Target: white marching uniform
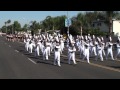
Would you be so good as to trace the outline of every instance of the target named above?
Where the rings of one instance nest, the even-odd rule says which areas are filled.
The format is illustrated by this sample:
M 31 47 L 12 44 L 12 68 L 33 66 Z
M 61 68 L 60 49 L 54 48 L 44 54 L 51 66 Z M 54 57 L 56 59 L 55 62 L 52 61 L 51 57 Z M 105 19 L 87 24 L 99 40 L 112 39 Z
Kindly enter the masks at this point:
M 60 40 L 60 44 L 61 52 L 61 55 L 64 48 L 64 41 L 62 40 Z
M 25 50 L 28 51 L 29 47 L 29 45 L 30 39 L 25 39 L 27 40 L 24 39 L 25 46 Z
M 48 60 L 48 51 L 47 47 L 49 46 L 47 46 L 48 44 L 46 41 L 46 45 L 43 45 L 43 60 Z
M 90 63 L 89 58 L 89 44 L 87 43 L 85 43 L 84 55 L 83 60 L 86 58 L 88 63 Z
M 49 47 L 51 47 L 51 43 L 49 41 L 47 44 L 47 52 L 50 57 L 51 48 Z
M 33 51 L 34 46 L 35 48 L 35 43 L 34 42 L 30 42 L 32 43 L 29 43 L 29 53 L 32 53 Z
M 76 49 L 75 46 L 73 47 L 69 47 L 68 49 L 68 53 L 69 57 L 68 60 L 68 64 L 70 64 L 70 61 L 73 60 L 73 63 L 76 64 L 77 64 L 75 60 L 75 53 Z
M 83 50 L 85 50 L 84 41 L 82 39 L 80 43 L 79 44 L 80 57 L 81 57 L 82 59 L 83 57 L 82 58 L 81 56 L 85 55 L 85 51 Z
M 40 56 L 39 44 L 37 43 L 35 47 L 35 56 Z
M 96 61 L 98 58 L 99 57 L 101 61 L 103 61 L 102 50 L 103 50 L 102 45 L 98 44 L 100 45 L 97 45 L 97 54 Z
M 119 54 L 120 56 L 120 43 L 118 43 L 116 44 L 117 48 L 117 53 L 115 57 L 116 60 Z
M 110 55 L 112 60 L 114 60 L 113 56 L 113 52 L 112 48 L 113 44 L 110 42 L 108 42 L 107 45 L 107 50 L 106 61 L 108 58 L 109 53 Z
M 54 64 L 55 66 L 57 61 L 58 66 L 61 66 L 60 61 L 60 53 L 61 49 L 60 51 L 60 45 L 57 46 L 56 44 L 54 51 Z
M 106 56 L 104 48 L 105 47 L 105 43 L 104 42 L 100 42 L 102 43 L 102 53 L 105 57 Z
M 96 55 L 97 57 L 96 48 L 95 44 L 94 45 L 92 41 L 91 43 L 90 41 L 90 50 L 91 48 L 90 53 L 91 51 L 90 55 L 92 56 L 94 52 L 95 57 Z M 94 42 L 95 43 L 95 41 Z

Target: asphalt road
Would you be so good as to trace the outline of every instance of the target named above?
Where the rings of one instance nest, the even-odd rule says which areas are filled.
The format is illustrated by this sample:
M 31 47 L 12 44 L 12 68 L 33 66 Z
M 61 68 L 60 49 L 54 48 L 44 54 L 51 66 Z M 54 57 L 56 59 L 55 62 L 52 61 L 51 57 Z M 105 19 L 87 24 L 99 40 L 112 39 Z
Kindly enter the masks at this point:
M 95 62 L 94 58 L 90 58 L 90 64 L 87 63 L 86 60 L 82 61 L 79 57 L 79 53 L 77 51 L 76 55 L 77 65 L 72 65 L 74 64 L 69 65 L 67 59 L 67 51 L 65 50 L 61 57 L 61 67 L 55 66 L 53 65 L 53 61 L 54 57 L 52 52 L 51 56 L 50 56 L 48 61 L 42 59 L 42 53 L 40 57 L 34 57 L 34 54 L 29 54 L 28 52 L 24 51 L 24 44 L 17 42 L 12 42 L 6 41 L 4 37 L 0 37 L 0 79 L 120 79 L 120 61 L 118 60 L 112 61 L 114 60 L 104 60 L 102 63 L 100 60 L 96 61 Z

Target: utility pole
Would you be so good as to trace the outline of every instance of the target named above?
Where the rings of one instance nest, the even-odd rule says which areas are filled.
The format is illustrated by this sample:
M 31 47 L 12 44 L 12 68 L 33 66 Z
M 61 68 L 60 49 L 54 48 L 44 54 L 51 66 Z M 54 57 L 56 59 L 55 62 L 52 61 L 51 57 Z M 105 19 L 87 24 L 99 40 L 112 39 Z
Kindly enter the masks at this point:
M 82 35 L 82 25 L 81 27 L 81 37 Z

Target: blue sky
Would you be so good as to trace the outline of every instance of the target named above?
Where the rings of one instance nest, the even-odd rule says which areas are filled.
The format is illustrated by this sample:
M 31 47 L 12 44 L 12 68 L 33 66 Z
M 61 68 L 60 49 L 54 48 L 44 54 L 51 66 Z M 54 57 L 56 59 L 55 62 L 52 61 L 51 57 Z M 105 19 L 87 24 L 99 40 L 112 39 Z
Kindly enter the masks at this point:
M 16 20 L 20 22 L 22 26 L 26 23 L 29 24 L 30 21 L 37 20 L 35 21 L 39 22 L 45 19 L 47 17 L 45 16 L 50 16 L 55 17 L 56 16 L 67 15 L 67 11 L 0 11 L 0 29 L 4 24 L 4 22 L 10 19 L 11 20 L 11 24 Z M 83 11 L 68 11 L 69 16 L 70 18 L 77 15 L 79 12 L 85 12 Z

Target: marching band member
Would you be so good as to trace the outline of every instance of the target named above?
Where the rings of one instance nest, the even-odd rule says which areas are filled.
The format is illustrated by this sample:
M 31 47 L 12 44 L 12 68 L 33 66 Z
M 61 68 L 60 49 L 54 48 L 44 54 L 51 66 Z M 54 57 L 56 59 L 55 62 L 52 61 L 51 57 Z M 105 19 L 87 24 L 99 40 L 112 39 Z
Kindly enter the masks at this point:
M 117 48 L 117 53 L 115 57 L 116 60 L 119 54 L 120 56 L 120 39 L 119 36 L 116 44 Z
M 102 45 L 100 38 L 98 38 L 98 44 L 96 45 L 97 49 L 97 55 L 96 60 L 97 60 L 99 56 L 100 58 L 100 60 L 103 61 L 102 51 L 103 47 L 103 43 Z
M 56 44 L 54 50 L 54 64 L 55 66 L 57 61 L 58 66 L 61 66 L 60 61 L 60 50 L 61 52 L 60 48 L 60 44 L 58 40 L 56 40 Z
M 40 56 L 39 51 L 39 47 L 40 49 L 38 41 L 36 39 L 35 46 L 35 56 Z
M 25 50 L 28 51 L 29 47 L 30 40 L 28 36 L 27 38 L 24 39 L 25 46 Z
M 102 48 L 102 52 L 104 56 L 106 56 L 105 51 L 104 49 L 105 45 L 103 37 L 101 37 Z
M 62 54 L 64 47 L 64 42 L 62 37 L 60 37 L 60 42 L 61 54 Z
M 84 58 L 81 56 L 84 56 L 85 51 L 83 50 L 85 49 L 84 42 L 84 37 L 82 35 L 81 38 L 79 45 L 80 57 L 80 58 Z
M 71 44 L 68 49 L 68 56 L 69 54 L 68 64 L 70 64 L 71 59 L 75 65 L 76 64 L 77 64 L 75 60 L 75 53 L 76 49 L 74 44 L 76 43 L 72 41 L 71 41 L 70 45 Z
M 47 50 L 49 57 L 50 55 L 51 49 L 50 48 L 51 44 L 49 39 L 47 39 Z
M 109 37 L 109 42 L 106 43 L 107 49 L 106 61 L 108 58 L 109 53 L 110 55 L 112 60 L 114 60 L 113 56 L 113 52 L 112 47 L 113 45 L 111 37 Z
M 92 41 L 90 41 L 90 50 L 91 48 L 90 53 L 91 51 L 90 55 L 91 57 L 94 53 L 95 56 L 97 56 L 96 50 L 96 46 L 95 42 L 97 41 L 94 40 Z
M 89 43 L 86 37 L 85 38 L 84 47 L 85 45 L 84 54 L 83 61 L 86 57 L 88 63 L 90 63 L 89 58 Z
M 47 39 L 45 39 L 43 49 L 43 60 L 48 60 L 48 51 L 47 47 L 48 47 Z

